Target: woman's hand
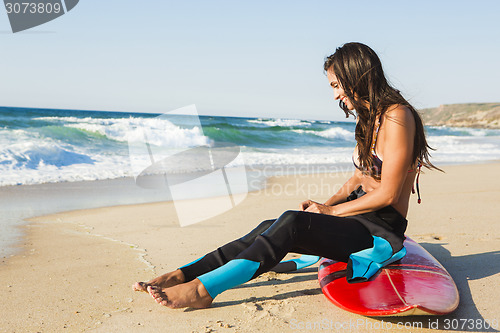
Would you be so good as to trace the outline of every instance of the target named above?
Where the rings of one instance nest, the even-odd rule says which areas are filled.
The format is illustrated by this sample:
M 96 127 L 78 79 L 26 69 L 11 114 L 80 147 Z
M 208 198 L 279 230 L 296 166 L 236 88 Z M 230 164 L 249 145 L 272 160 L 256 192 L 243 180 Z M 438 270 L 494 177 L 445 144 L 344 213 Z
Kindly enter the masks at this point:
M 300 205 L 300 209 L 301 211 L 305 211 L 313 202 L 312 200 L 307 200 L 303 202 Z
M 307 200 L 303 202 L 302 202 L 300 207 L 302 211 L 330 215 L 334 215 L 334 207 L 332 206 L 328 206 L 311 200 Z

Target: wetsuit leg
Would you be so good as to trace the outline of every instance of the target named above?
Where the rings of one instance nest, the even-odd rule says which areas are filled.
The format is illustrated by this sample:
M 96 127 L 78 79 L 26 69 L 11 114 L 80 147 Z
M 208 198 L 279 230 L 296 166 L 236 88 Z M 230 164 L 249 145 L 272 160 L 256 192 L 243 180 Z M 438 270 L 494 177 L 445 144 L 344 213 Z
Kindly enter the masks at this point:
M 277 219 L 273 219 L 264 221 L 246 235 L 238 239 L 224 245 L 196 260 L 188 264 L 181 267 L 180 268 L 184 275 L 186 282 L 190 281 L 201 275 L 213 270 L 225 264 L 234 258 L 252 244 L 256 238 L 258 236 L 267 230 Z
M 268 228 L 256 237 L 253 243 L 231 260 L 222 266 L 198 277 L 213 298 L 223 291 L 248 281 L 271 269 L 289 252 L 315 255 L 341 261 L 347 262 L 350 254 L 372 247 L 373 243 L 373 238 L 369 231 L 360 222 L 353 218 L 346 218 L 300 211 L 288 211 L 283 214 Z

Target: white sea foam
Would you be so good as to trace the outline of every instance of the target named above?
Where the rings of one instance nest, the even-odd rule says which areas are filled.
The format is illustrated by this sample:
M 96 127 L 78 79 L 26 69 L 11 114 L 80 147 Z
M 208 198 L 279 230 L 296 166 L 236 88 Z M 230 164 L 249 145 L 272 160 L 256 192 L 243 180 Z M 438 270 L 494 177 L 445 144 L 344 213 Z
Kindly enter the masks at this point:
M 460 136 L 473 136 L 477 137 L 492 136 L 500 136 L 500 129 L 484 129 L 476 128 L 458 127 L 436 126 L 429 126 L 428 128 L 432 130 L 440 130 L 449 134 Z
M 341 139 L 346 141 L 350 141 L 354 142 L 355 141 L 353 132 L 347 130 L 340 127 L 335 127 L 319 132 L 314 132 L 314 134 L 325 138 L 332 139 Z
M 145 140 L 144 133 L 144 129 L 147 129 L 147 141 L 151 144 L 164 147 L 191 147 L 210 144 L 210 140 L 204 135 L 199 127 L 186 128 L 182 128 L 165 119 L 157 118 L 119 118 L 107 119 L 95 118 L 57 117 L 45 117 L 36 119 L 46 121 L 63 122 L 65 126 L 101 134 L 112 140 L 123 142 L 141 142 Z
M 76 151 L 53 142 L 39 141 L 23 142 L 10 145 L 0 150 L 0 186 L 28 184 L 37 184 L 51 182 L 59 182 L 88 180 L 111 179 L 131 175 L 128 165 L 128 159 L 124 156 L 118 156 L 110 154 L 88 154 Z
M 265 165 L 274 166 L 293 165 L 316 164 L 350 163 L 351 159 L 352 150 L 349 148 L 320 148 L 312 149 L 308 148 L 300 149 L 276 150 L 271 149 L 264 151 L 254 151 L 243 148 L 242 152 L 246 166 L 260 166 Z
M 268 119 L 258 118 L 260 119 L 252 120 L 248 120 L 249 123 L 261 124 L 272 127 L 278 126 L 279 127 L 291 127 L 308 126 L 306 127 L 313 125 L 309 122 L 304 120 L 294 119 L 280 119 L 282 118 L 274 119 Z
M 349 142 L 353 142 L 355 141 L 354 137 L 354 133 L 336 126 L 335 128 L 331 128 L 326 130 L 320 131 L 316 131 L 304 129 L 295 129 L 290 131 L 300 134 L 305 134 L 314 135 L 325 138 L 335 140 L 335 139 Z
M 462 163 L 484 161 L 496 160 L 500 159 L 500 137 L 488 136 L 432 136 L 428 137 L 428 144 L 436 150 L 431 152 L 433 160 L 437 163 Z

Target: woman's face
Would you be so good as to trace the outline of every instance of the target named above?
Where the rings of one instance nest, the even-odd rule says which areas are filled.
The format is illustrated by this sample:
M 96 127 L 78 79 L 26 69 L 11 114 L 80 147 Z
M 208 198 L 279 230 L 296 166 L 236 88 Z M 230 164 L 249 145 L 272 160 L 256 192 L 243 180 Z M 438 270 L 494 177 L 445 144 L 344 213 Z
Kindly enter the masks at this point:
M 350 100 L 345 93 L 343 88 L 341 86 L 334 72 L 331 69 L 327 71 L 327 76 L 330 86 L 333 88 L 334 92 L 334 99 L 336 100 L 340 100 L 347 106 L 348 110 L 354 110 L 354 107 Z

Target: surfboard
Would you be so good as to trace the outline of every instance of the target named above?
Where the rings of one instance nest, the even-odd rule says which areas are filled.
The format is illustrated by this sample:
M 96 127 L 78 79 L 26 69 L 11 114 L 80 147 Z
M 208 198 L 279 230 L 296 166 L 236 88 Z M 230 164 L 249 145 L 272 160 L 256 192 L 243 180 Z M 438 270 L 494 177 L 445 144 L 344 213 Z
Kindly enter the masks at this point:
M 332 303 L 345 310 L 367 316 L 443 315 L 452 312 L 459 306 L 459 296 L 457 288 L 451 276 L 446 270 L 436 259 L 417 243 L 410 238 L 406 238 L 404 245 L 408 251 L 405 257 L 383 268 L 366 282 L 356 283 L 348 283 L 346 279 L 346 263 L 323 258 L 320 262 L 318 273 L 319 282 L 323 293 Z

